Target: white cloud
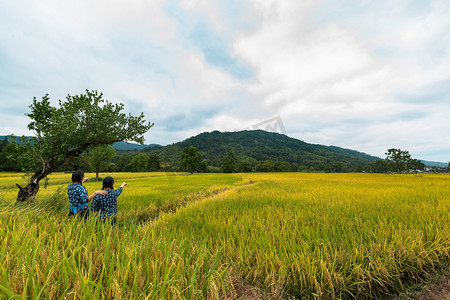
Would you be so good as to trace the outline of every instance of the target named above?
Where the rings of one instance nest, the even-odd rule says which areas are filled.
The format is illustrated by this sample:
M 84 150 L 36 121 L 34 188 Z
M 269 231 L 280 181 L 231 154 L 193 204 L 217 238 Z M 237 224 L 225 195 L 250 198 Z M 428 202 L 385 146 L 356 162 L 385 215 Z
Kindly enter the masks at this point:
M 442 47 L 440 39 L 448 40 L 442 29 L 448 29 L 448 5 L 438 2 L 429 11 L 421 12 L 421 17 L 411 16 L 406 9 L 412 5 L 409 1 L 398 2 L 386 12 L 384 5 L 350 15 L 338 20 L 315 19 L 323 7 L 318 2 L 267 1 L 259 6 L 265 19 L 258 31 L 242 36 L 235 43 L 236 53 L 252 65 L 257 75 L 257 83 L 249 86 L 249 90 L 262 99 L 263 108 L 283 116 L 288 132 L 306 141 L 350 147 L 379 155 L 385 153 L 379 150 L 400 142 L 400 148 L 419 150 L 418 145 L 439 145 L 440 149 L 449 148 L 443 143 L 436 141 L 436 133 L 450 129 L 449 122 L 434 121 L 431 116 L 437 107 L 424 102 L 412 109 L 403 102 L 404 98 L 412 97 L 428 86 L 449 80 L 448 46 Z M 441 48 L 442 57 L 436 58 L 437 65 L 430 61 L 429 53 L 434 47 Z M 379 28 L 370 28 L 370 20 L 376 20 L 375 24 L 386 23 Z M 416 111 L 423 111 L 423 117 L 415 116 Z M 316 124 L 320 128 L 311 128 L 310 124 Z M 417 136 L 420 142 L 410 137 Z M 354 120 L 360 120 L 355 127 Z M 387 51 L 380 55 L 379 50 Z M 432 41 L 439 41 L 433 45 Z
M 279 114 L 289 135 L 313 143 L 334 144 L 381 156 L 387 148 L 394 146 L 414 151 L 426 159 L 449 160 L 443 154 L 450 143 L 445 137 L 450 128 L 447 118 L 450 75 L 450 2 L 443 0 L 428 1 L 420 7 L 412 0 L 347 2 L 326 0 L 317 1 L 275 0 L 222 1 L 184 0 L 169 2 L 164 0 L 119 2 L 115 1 L 39 1 L 17 0 L 0 4 L 0 36 L 3 42 L 0 50 L 1 110 L 6 120 L 1 124 L 3 129 L 23 133 L 27 121 L 23 114 L 33 97 L 49 93 L 54 101 L 67 95 L 81 93 L 87 88 L 103 91 L 108 99 L 125 102 L 127 111 L 134 113 L 144 111 L 148 119 L 157 123 L 147 134 L 147 142 L 164 144 L 177 141 L 204 131 L 245 128 Z M 208 26 L 207 31 L 197 31 L 198 37 L 191 33 L 202 26 Z M 210 47 L 206 44 L 210 41 L 217 43 Z M 201 41 L 201 34 L 209 35 Z

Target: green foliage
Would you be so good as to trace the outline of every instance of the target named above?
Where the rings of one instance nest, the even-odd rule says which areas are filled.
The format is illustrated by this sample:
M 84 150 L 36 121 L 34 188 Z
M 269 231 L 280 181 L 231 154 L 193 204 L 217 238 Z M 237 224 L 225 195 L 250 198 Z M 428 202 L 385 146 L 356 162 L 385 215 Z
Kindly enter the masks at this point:
M 8 144 L 7 144 L 2 147 L 2 151 L 0 154 L 0 166 L 2 171 L 16 171 L 18 172 L 23 170 L 19 164 L 18 149 L 17 150 L 18 146 L 16 143 L 10 143 Z
M 272 170 L 275 172 L 287 172 L 291 171 L 291 164 L 290 166 L 289 162 L 283 161 L 276 161 L 273 165 Z
M 59 186 L 56 191 L 49 195 L 47 195 L 41 199 L 39 198 L 36 202 L 36 207 L 41 208 L 47 211 L 54 213 L 58 213 L 62 215 L 67 215 L 67 202 L 68 204 L 67 188 L 63 186 Z
M 421 161 L 417 159 L 410 159 L 407 163 L 408 168 L 413 170 L 416 174 L 418 171 L 419 170 L 424 170 L 425 166 L 425 164 Z
M 208 160 L 209 165 L 220 167 L 222 166 L 222 159 L 232 150 L 238 161 L 249 161 L 254 166 L 263 161 L 270 161 L 273 163 L 277 161 L 285 161 L 292 165 L 307 167 L 309 169 L 312 167 L 318 169 L 319 164 L 322 164 L 322 170 L 326 169 L 333 170 L 333 163 L 338 162 L 342 163 L 341 169 L 344 171 L 351 171 L 355 169 L 357 165 L 366 166 L 377 158 L 366 154 L 351 150 L 335 147 L 331 147 L 309 144 L 297 139 L 292 138 L 281 134 L 259 130 L 252 131 L 228 132 L 213 131 L 200 134 L 184 141 L 163 147 L 157 147 L 147 148 L 146 151 L 159 154 L 161 161 L 179 161 L 181 150 L 189 146 L 194 146 L 201 152 L 204 158 Z
M 88 153 L 87 152 L 83 152 L 78 156 L 72 158 L 63 168 L 64 171 L 71 172 L 75 170 L 83 170 L 87 172 L 91 171 L 91 166 Z
M 97 146 L 96 146 L 90 151 L 89 160 L 92 171 L 93 169 L 96 173 L 96 178 L 98 182 L 98 176 L 99 172 L 111 165 L 111 161 L 112 159 L 116 154 L 117 153 L 115 149 L 110 145 L 99 145 Z
M 23 136 L 17 140 L 15 136 L 12 136 L 12 140 L 11 144 L 7 145 L 4 150 L 9 165 L 16 169 L 25 173 L 28 173 L 41 167 L 41 163 L 37 152 L 34 148 L 37 139 L 34 137 L 30 138 Z
M 152 153 L 148 155 L 149 159 L 148 164 L 148 171 L 152 172 L 161 170 L 160 159 L 159 160 L 159 155 L 155 153 Z
M 122 172 L 127 172 L 132 171 L 131 169 L 132 167 L 130 163 L 133 158 L 133 155 L 128 153 L 124 154 L 118 155 L 113 159 L 113 161 L 115 164 L 115 171 Z
M 389 165 L 386 160 L 382 159 L 379 159 L 369 165 L 369 171 L 373 173 L 385 173 L 389 171 Z
M 222 163 L 223 167 L 223 172 L 226 173 L 233 173 L 236 171 L 237 163 L 237 159 L 235 155 L 234 154 L 233 150 L 230 150 L 227 155 L 224 159 Z
M 393 169 L 399 173 L 401 173 L 406 172 L 407 168 L 408 161 L 412 158 L 411 157 L 408 151 L 399 149 L 392 148 L 387 150 L 386 155 L 386 159 Z
M 213 166 L 207 166 L 207 170 L 205 170 L 209 173 L 221 173 L 223 172 L 222 168 Z
M 238 171 L 241 172 L 245 173 L 247 172 L 251 172 L 253 171 L 253 167 L 251 163 L 252 162 L 246 161 L 248 160 L 243 160 L 238 163 Z
M 26 115 L 32 120 L 28 125 L 28 129 L 33 131 L 36 136 L 29 139 L 24 138 L 16 145 L 14 159 L 18 162 L 23 171 L 33 172 L 28 186 L 19 192 L 18 201 L 33 200 L 39 186 L 39 181 L 43 179 L 49 174 L 57 170 L 69 162 L 72 158 L 77 156 L 87 149 L 99 145 L 106 145 L 121 141 L 135 141 L 142 144 L 144 140 L 143 135 L 154 125 L 145 121 L 143 113 L 138 116 L 127 115 L 121 111 L 125 108 L 123 104 L 115 104 L 103 99 L 103 94 L 93 91 L 86 90 L 86 94 L 74 96 L 68 95 L 65 101 L 59 100 L 59 107 L 53 107 L 47 94 L 39 102 L 35 97 L 30 107 L 31 112 Z
M 149 156 L 143 153 L 139 153 L 133 157 L 129 164 L 130 165 L 132 170 L 138 172 L 143 172 L 147 170 L 148 169 L 149 159 L 150 161 Z
M 200 153 L 198 152 L 197 148 L 193 146 L 191 146 L 184 148 L 181 152 L 181 165 L 188 171 L 192 174 L 193 172 L 197 171 L 200 167 L 202 157 Z
M 4 138 L 0 140 L 0 154 L 2 153 L 4 148 L 9 144 L 7 137 L 5 136 Z
M 72 96 L 68 95 L 65 101 L 59 101 L 59 107 L 51 106 L 48 95 L 44 96 L 40 102 L 35 97 L 30 107 L 32 113 L 26 114 L 32 121 L 28 124 L 28 129 L 34 131 L 36 136 L 24 144 L 21 142 L 19 146 L 22 154 L 31 158 L 34 163 L 23 164 L 30 171 L 36 171 L 37 166 L 44 170 L 49 167 L 56 169 L 63 165 L 68 159 L 78 155 L 87 148 L 98 145 L 107 145 L 119 141 L 135 141 L 143 144 L 143 134 L 154 125 L 145 122 L 143 113 L 136 117 L 121 112 L 124 108 L 123 104 L 115 104 L 103 99 L 101 93 L 86 90 L 86 94 Z
M 257 171 L 262 172 L 271 172 L 273 167 L 273 164 L 269 161 L 262 161 L 257 167 Z

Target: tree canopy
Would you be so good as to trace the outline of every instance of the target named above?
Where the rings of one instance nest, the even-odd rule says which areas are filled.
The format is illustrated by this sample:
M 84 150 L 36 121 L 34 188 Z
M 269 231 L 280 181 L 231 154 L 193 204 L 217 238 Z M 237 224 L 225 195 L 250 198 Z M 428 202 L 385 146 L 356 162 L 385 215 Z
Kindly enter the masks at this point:
M 236 171 L 237 163 L 237 159 L 235 155 L 234 154 L 233 150 L 230 150 L 227 155 L 224 159 L 222 163 L 223 165 L 223 172 L 226 173 L 233 173 Z
M 96 173 L 96 181 L 100 180 L 99 179 L 99 172 L 104 169 L 111 165 L 111 161 L 116 154 L 117 153 L 115 149 L 110 145 L 99 145 L 95 147 L 94 147 L 90 153 L 89 158 L 89 162 L 91 167 Z
M 392 148 L 387 150 L 386 155 L 386 159 L 389 164 L 399 173 L 405 172 L 407 170 L 408 162 L 410 161 L 411 157 L 411 156 L 408 151 L 399 149 Z
M 189 147 L 184 148 L 181 153 L 181 165 L 185 168 L 192 174 L 193 172 L 198 170 L 200 167 L 202 157 L 200 153 L 198 152 L 197 148 L 193 146 L 189 146 Z
M 142 144 L 144 140 L 143 134 L 149 130 L 154 124 L 145 122 L 143 112 L 138 116 L 127 115 L 122 112 L 125 106 L 121 103 L 115 104 L 103 99 L 103 94 L 96 91 L 86 90 L 86 94 L 82 94 L 74 96 L 68 95 L 65 101 L 59 100 L 59 106 L 55 107 L 51 105 L 49 96 L 45 95 L 41 100 L 34 99 L 30 106 L 31 112 L 26 115 L 32 120 L 28 125 L 28 129 L 34 131 L 35 137 L 28 139 L 24 139 L 16 145 L 15 158 L 19 163 L 23 171 L 32 173 L 29 183 L 25 188 L 20 187 L 17 201 L 33 200 L 39 188 L 39 181 L 68 163 L 70 159 L 77 156 L 87 149 L 97 145 L 106 145 L 121 141 L 134 141 Z

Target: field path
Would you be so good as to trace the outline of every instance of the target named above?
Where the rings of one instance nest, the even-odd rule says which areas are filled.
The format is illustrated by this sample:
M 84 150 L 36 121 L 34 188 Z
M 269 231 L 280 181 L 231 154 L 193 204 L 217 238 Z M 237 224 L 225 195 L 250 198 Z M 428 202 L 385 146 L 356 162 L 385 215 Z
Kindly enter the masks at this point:
M 182 198 L 172 201 L 168 201 L 164 204 L 156 208 L 151 208 L 149 213 L 144 209 L 141 213 L 138 219 L 145 222 L 149 220 L 153 222 L 157 221 L 160 218 L 161 214 L 176 214 L 179 209 L 193 205 L 210 198 L 215 197 L 221 194 L 243 188 L 254 184 L 258 182 L 247 178 L 241 177 L 242 181 L 234 185 L 212 189 L 204 193 L 200 193 L 200 194 L 196 192 L 189 194 Z
M 400 295 L 399 300 L 446 300 L 446 299 L 450 300 L 450 275 L 446 275 L 437 282 L 432 283 L 425 286 L 422 291 L 416 294 L 409 296 Z

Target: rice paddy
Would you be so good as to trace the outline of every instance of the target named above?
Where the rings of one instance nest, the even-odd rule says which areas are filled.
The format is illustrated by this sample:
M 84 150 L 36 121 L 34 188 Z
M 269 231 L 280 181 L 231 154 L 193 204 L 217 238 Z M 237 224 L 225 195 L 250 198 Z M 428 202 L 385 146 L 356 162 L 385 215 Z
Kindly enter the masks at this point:
M 404 291 L 409 285 L 440 271 L 449 261 L 450 254 L 449 215 L 450 175 L 404 175 L 271 173 L 227 174 L 133 173 L 101 174 L 114 176 L 117 188 L 124 180 L 128 185 L 118 200 L 117 226 L 110 226 L 92 219 L 85 223 L 67 218 L 68 202 L 65 189 L 70 182 L 70 174 L 55 174 L 50 176 L 48 189 L 40 189 L 35 205 L 30 206 L 14 205 L 17 189 L 14 184 L 21 181 L 21 175 L 1 173 L 0 181 L 0 298 L 15 299 L 205 299 L 272 298 L 341 299 L 382 298 Z M 85 185 L 90 193 L 101 188 L 101 183 L 88 181 Z

